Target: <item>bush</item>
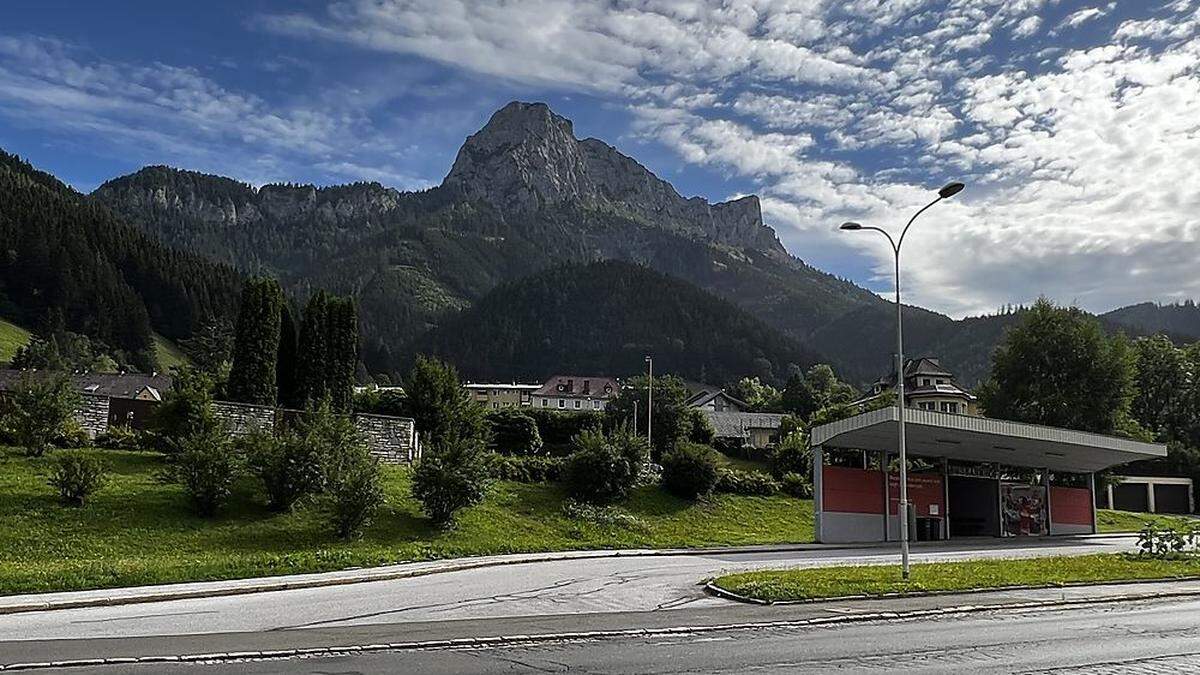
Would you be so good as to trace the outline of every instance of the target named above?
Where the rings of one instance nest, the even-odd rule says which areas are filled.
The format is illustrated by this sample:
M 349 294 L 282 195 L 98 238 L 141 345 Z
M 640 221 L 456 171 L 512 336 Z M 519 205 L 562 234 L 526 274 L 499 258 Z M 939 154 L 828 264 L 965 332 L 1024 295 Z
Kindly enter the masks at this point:
M 574 498 L 594 504 L 604 504 L 616 501 L 626 496 L 634 486 L 648 455 L 648 448 L 644 440 L 634 435 L 626 428 L 621 428 L 609 435 L 598 429 L 587 430 L 579 434 L 572 443 L 575 450 L 567 460 L 564 472 L 564 478 L 569 494 Z
M 460 384 L 458 373 L 454 367 L 437 359 L 419 355 L 405 382 L 406 401 L 405 406 L 407 414 L 415 420 L 416 427 L 433 447 L 444 442 L 455 443 L 458 438 L 472 438 L 486 441 L 489 430 L 484 416 L 486 412 Z
M 96 458 L 77 452 L 65 452 L 57 455 L 54 469 L 49 480 L 49 485 L 57 489 L 64 504 L 79 507 L 83 506 L 87 498 L 103 487 L 106 481 L 102 464 Z
M 681 498 L 692 499 L 711 493 L 717 482 L 718 476 L 717 459 L 713 450 L 707 446 L 691 443 L 681 443 L 665 453 L 662 460 L 662 486 L 670 493 Z
M 156 409 L 152 418 L 148 438 L 158 450 L 169 454 L 179 451 L 186 439 L 198 436 L 210 436 L 216 433 L 220 426 L 212 407 L 214 382 L 208 375 L 193 368 L 182 368 L 175 371 L 172 387 L 165 395 L 163 401 Z
M 521 410 L 510 408 L 487 412 L 486 416 L 491 432 L 490 448 L 500 453 L 518 455 L 539 455 L 544 447 L 537 424 L 533 418 Z
M 535 456 L 517 456 L 495 455 L 492 459 L 492 476 L 498 479 L 526 483 L 545 483 L 559 481 L 563 475 L 566 459 L 559 457 Z
M 5 416 L 5 426 L 17 444 L 24 448 L 26 455 L 34 457 L 41 456 L 57 442 L 62 442 L 64 435 L 69 433 L 73 413 L 79 398 L 73 389 L 70 380 L 64 376 L 40 377 L 24 375 L 9 394 Z
M 96 435 L 92 444 L 99 448 L 119 450 L 138 450 L 141 446 L 141 438 L 138 432 L 127 425 L 110 426 L 105 432 Z
M 451 438 L 444 439 L 427 449 L 414 470 L 412 482 L 412 494 L 422 505 L 423 511 L 436 523 L 442 525 L 450 524 L 457 510 L 479 503 L 485 496 L 490 481 L 491 455 L 478 438 Z
M 707 415 L 701 410 L 697 408 L 691 408 L 690 416 L 691 420 L 690 436 L 689 440 L 694 443 L 711 446 L 716 442 L 716 432 Z
M 228 498 L 241 468 L 238 455 L 224 430 L 218 426 L 184 437 L 174 443 L 175 450 L 167 470 L 167 478 L 171 481 L 182 485 L 195 512 L 202 516 L 213 516 Z
M 337 536 L 344 539 L 349 539 L 359 536 L 370 523 L 375 513 L 384 503 L 386 498 L 383 489 L 378 461 L 368 456 L 361 457 L 344 465 L 338 480 L 331 488 L 331 518 L 334 531 Z
M 583 431 L 602 427 L 606 417 L 602 411 L 590 411 L 570 412 L 551 409 L 531 408 L 523 412 L 534 420 L 537 426 L 539 435 L 543 442 L 543 448 L 551 454 L 568 454 L 573 450 L 572 445 L 575 438 Z
M 610 529 L 618 527 L 638 531 L 648 531 L 648 526 L 640 519 L 613 506 L 599 506 L 585 502 L 579 502 L 572 499 L 568 499 L 563 502 L 562 511 L 563 515 L 574 520 L 584 521 L 594 525 Z
M 720 468 L 718 472 L 718 476 L 714 491 L 720 493 L 756 496 L 768 496 L 778 493 L 782 488 L 781 483 L 765 472 L 725 468 Z
M 369 456 L 369 450 L 350 416 L 335 413 L 327 401 L 319 406 L 309 410 L 294 423 L 294 432 L 310 447 L 309 451 L 320 460 L 326 485 L 331 485 L 339 481 L 341 471 L 347 466 Z
M 272 511 L 287 512 L 300 500 L 323 491 L 326 485 L 326 463 L 319 446 L 298 434 L 289 432 L 280 437 L 274 437 L 265 433 L 257 433 L 240 440 L 250 472 L 262 482 L 267 496 L 267 505 Z
M 783 474 L 781 481 L 782 491 L 792 497 L 803 499 L 810 499 L 813 495 L 812 483 L 807 476 L 793 472 Z
M 769 466 L 772 475 L 778 479 L 782 479 L 785 474 L 792 473 L 808 476 L 811 472 L 812 455 L 808 447 L 806 438 L 801 433 L 792 433 L 780 441 L 777 447 L 772 450 L 769 456 Z

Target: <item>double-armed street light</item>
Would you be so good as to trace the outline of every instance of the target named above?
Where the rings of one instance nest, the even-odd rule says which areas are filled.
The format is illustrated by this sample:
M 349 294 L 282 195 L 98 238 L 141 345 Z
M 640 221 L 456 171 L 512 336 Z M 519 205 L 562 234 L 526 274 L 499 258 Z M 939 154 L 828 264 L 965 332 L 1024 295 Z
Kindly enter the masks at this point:
M 894 254 L 895 268 L 896 338 L 896 365 L 898 420 L 898 443 L 900 472 L 899 483 L 900 490 L 898 514 L 901 546 L 902 568 L 902 576 L 905 581 L 909 579 L 909 555 L 907 465 L 905 424 L 904 361 L 903 351 L 902 314 L 900 272 L 900 251 L 906 233 L 918 216 L 942 200 L 950 198 L 964 189 L 965 185 L 960 182 L 951 182 L 939 189 L 937 198 L 916 212 L 904 227 L 898 239 L 894 239 L 886 230 L 872 226 L 864 226 L 856 222 L 847 222 L 841 225 L 839 229 L 847 231 L 873 230 L 883 234 L 891 245 Z

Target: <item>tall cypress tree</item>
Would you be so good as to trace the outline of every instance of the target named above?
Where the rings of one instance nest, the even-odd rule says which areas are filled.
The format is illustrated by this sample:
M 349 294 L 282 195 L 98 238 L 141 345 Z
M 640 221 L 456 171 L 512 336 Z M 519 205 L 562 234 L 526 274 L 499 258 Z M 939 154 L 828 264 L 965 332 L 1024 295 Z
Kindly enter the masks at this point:
M 329 295 L 323 290 L 319 290 L 310 297 L 304 311 L 298 353 L 297 384 L 299 392 L 298 403 L 305 406 L 318 406 L 327 395 L 325 372 L 328 356 L 327 333 L 326 327 L 329 304 Z
M 280 326 L 280 338 L 276 371 L 278 394 L 278 399 L 281 405 L 290 406 L 298 406 L 303 405 L 299 395 L 297 354 L 298 350 L 298 332 L 296 318 L 291 303 L 285 300 L 282 306 Z
M 276 363 L 278 358 L 281 314 L 283 303 L 283 292 L 277 281 L 271 278 L 257 277 L 248 280 L 244 283 L 235 335 L 233 360 L 228 387 L 229 397 L 236 401 L 273 406 L 277 399 Z
M 356 365 L 358 360 L 358 328 L 356 307 L 353 298 L 333 298 L 328 305 L 326 332 L 327 338 L 326 385 L 333 409 L 344 412 L 349 412 L 351 408 Z

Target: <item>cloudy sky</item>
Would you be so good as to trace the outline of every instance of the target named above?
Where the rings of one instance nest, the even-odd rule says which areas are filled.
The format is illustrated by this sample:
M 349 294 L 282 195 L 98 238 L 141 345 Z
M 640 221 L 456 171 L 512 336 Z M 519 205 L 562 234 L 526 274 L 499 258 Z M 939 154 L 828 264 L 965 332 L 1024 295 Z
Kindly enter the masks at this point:
M 809 263 L 882 292 L 890 288 L 890 253 L 881 237 L 835 231 L 847 218 L 896 229 L 947 179 L 965 180 L 968 190 L 925 214 L 906 242 L 905 284 L 911 301 L 961 318 L 1044 295 L 1098 312 L 1142 300 L 1171 301 L 1200 297 L 1200 0 L 1101 2 L 1094 0 L 737 0 L 345 0 L 340 2 L 86 3 L 8 2 L 0 32 L 0 144 L 85 191 L 146 164 L 162 163 L 227 175 L 253 183 L 373 180 L 407 190 L 440 183 L 463 139 L 509 99 L 542 100 L 575 122 L 577 135 L 603 138 L 675 184 L 682 193 L 718 200 L 753 192 L 762 196 L 765 215 L 791 252 Z

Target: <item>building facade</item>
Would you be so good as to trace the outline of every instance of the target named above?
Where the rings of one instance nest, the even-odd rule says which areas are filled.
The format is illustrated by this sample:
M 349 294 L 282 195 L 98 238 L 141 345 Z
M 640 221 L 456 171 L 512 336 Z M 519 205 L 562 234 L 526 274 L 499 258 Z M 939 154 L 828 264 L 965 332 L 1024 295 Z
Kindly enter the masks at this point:
M 532 392 L 531 397 L 532 407 L 540 409 L 552 409 L 577 412 L 588 411 L 603 411 L 611 399 L 616 396 L 621 387 L 615 378 L 604 376 L 584 376 L 556 375 Z
M 977 398 L 957 384 L 955 376 L 940 365 L 939 359 L 930 356 L 906 360 L 904 368 L 905 401 L 906 407 L 953 414 L 978 415 Z M 893 372 L 881 378 L 872 385 L 872 395 L 855 403 L 864 403 L 896 388 L 896 374 Z
M 497 409 L 519 407 L 530 407 L 532 403 L 532 394 L 543 386 L 538 384 L 502 383 L 468 383 L 463 385 L 470 393 L 473 400 L 488 409 Z
M 743 447 L 763 448 L 771 446 L 778 442 L 784 414 L 751 412 L 746 403 L 719 389 L 702 389 L 694 394 L 687 401 L 688 406 L 701 410 L 707 417 L 717 439 L 739 444 Z

